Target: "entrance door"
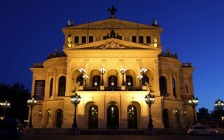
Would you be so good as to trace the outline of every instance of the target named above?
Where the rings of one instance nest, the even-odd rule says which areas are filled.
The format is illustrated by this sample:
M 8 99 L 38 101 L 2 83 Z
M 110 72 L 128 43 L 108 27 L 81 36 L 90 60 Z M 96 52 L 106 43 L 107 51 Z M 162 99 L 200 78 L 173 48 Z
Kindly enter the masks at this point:
M 170 128 L 169 122 L 169 118 L 168 109 L 163 109 L 162 114 L 163 120 L 164 128 Z
M 117 106 L 115 105 L 110 105 L 107 109 L 107 128 L 110 129 L 118 129 L 119 127 L 119 110 Z
M 61 128 L 63 121 L 63 113 L 62 109 L 57 109 L 56 114 L 56 126 L 57 128 Z
M 89 112 L 89 127 L 90 129 L 94 129 L 98 128 L 98 107 L 96 105 L 92 105 L 91 107 L 90 105 Z
M 137 127 L 137 110 L 135 106 L 134 105 L 130 105 L 129 107 L 128 105 L 128 128 L 132 128 L 136 129 Z

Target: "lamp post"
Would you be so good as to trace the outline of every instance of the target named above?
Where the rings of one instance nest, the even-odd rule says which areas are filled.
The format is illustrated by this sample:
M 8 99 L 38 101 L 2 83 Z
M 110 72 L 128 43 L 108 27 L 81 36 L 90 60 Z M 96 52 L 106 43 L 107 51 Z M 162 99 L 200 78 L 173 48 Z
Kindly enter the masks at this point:
M 199 105 L 198 104 L 198 98 L 197 97 L 195 98 L 194 96 L 192 97 L 188 100 L 188 103 L 192 106 L 193 110 L 193 118 L 194 118 L 193 122 L 194 126 L 196 123 L 195 110 L 195 106 Z
M 43 118 L 42 112 L 43 111 L 39 110 L 39 114 L 40 122 L 40 129 L 42 125 L 42 116 Z
M 143 74 L 147 72 L 147 69 L 146 68 L 142 68 L 140 71 L 141 74 Z
M 83 77 L 85 84 L 84 86 L 86 87 L 86 81 L 87 81 L 89 77 L 87 75 L 83 75 Z
M 32 128 L 33 127 L 32 120 L 32 113 L 33 107 L 37 104 L 37 100 L 35 100 L 32 96 L 32 98 L 27 100 L 28 107 L 29 105 L 31 110 L 30 114 L 29 127 Z
M 222 116 L 221 113 L 222 109 L 224 106 L 224 102 L 221 100 L 219 99 L 215 101 L 215 109 L 216 107 L 219 111 L 220 115 L 220 119 L 222 120 Z
M 122 86 L 125 86 L 124 77 L 124 75 L 126 71 L 126 69 L 122 67 L 120 70 L 120 71 L 122 75 Z
M 102 67 L 101 69 L 100 67 L 100 72 L 102 76 L 101 80 L 101 84 L 103 87 L 104 83 L 103 76 L 105 73 L 106 69 Z
M 142 82 L 141 81 L 143 77 L 142 75 L 138 75 L 137 78 L 138 78 L 140 87 L 142 86 Z
M 76 110 L 77 106 L 80 102 L 81 96 L 76 93 L 75 94 L 71 96 L 71 103 L 74 104 L 75 108 L 74 119 L 73 123 L 72 128 L 77 128 L 76 115 Z
M 151 111 L 151 106 L 154 102 L 155 98 L 153 94 L 152 96 L 149 92 L 149 94 L 145 96 L 145 101 L 147 105 L 148 103 L 149 109 L 149 121 L 148 128 L 153 128 L 152 118 Z
M 79 70 L 80 74 L 84 74 L 85 73 L 85 69 L 84 68 L 80 68 Z
M 176 107 L 175 112 L 176 121 L 176 125 L 177 129 L 179 125 L 178 121 L 179 123 L 178 116 L 178 109 Z
M 79 82 L 81 83 L 82 86 L 83 84 L 83 76 L 85 72 L 85 69 L 83 68 L 79 68 L 80 78 L 81 78 Z
M 0 105 L 3 109 L 4 110 L 3 119 L 5 119 L 5 115 L 6 109 L 10 107 L 10 103 L 6 101 L 4 102 L 0 102 Z

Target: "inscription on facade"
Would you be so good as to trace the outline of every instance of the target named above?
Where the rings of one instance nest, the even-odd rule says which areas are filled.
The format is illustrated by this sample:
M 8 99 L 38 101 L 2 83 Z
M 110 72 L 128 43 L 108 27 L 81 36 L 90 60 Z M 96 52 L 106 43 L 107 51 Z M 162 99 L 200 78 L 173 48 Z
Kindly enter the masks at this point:
M 133 28 L 137 28 L 137 23 L 136 25 L 130 24 L 126 25 L 128 24 L 119 23 L 115 22 L 108 22 L 106 23 L 100 24 L 90 25 L 89 29 L 90 28 L 105 28 L 114 29 L 118 29 Z
M 45 80 L 35 80 L 34 94 L 34 98 L 37 100 L 43 100 L 44 98 L 45 84 Z

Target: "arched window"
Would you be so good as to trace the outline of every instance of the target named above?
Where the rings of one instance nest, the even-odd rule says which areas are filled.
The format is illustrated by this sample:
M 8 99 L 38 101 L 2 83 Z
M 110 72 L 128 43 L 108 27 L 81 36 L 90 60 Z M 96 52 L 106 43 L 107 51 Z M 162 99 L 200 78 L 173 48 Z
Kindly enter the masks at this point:
M 117 90 L 117 77 L 112 75 L 111 77 L 110 75 L 108 82 L 109 80 L 108 85 L 109 90 Z
M 163 96 L 167 96 L 168 95 L 167 92 L 167 81 L 165 76 L 160 76 L 159 80 L 160 86 L 160 95 Z
M 174 119 L 176 128 L 181 128 L 180 119 L 180 110 L 176 108 L 174 111 Z
M 107 109 L 107 128 L 110 129 L 119 129 L 119 110 L 117 106 L 112 104 L 113 105 L 110 105 Z
M 147 86 L 145 85 L 149 84 L 149 78 L 144 74 L 143 73 L 142 84 L 143 86 Z
M 169 121 L 169 116 L 168 109 L 163 109 L 162 113 L 162 117 L 163 121 L 162 119 L 164 126 L 164 128 L 170 128 Z
M 63 113 L 62 109 L 57 109 L 56 112 L 56 126 L 57 128 L 61 128 L 63 121 Z
M 126 88 L 130 88 L 133 87 L 133 77 L 131 75 L 127 75 L 126 78 Z
M 172 78 L 172 83 L 173 95 L 175 97 L 177 97 L 176 93 L 176 89 L 175 80 L 176 79 Z
M 98 128 L 98 107 L 95 105 L 91 105 L 89 109 L 89 127 L 90 129 L 94 129 Z
M 58 96 L 65 96 L 66 83 L 66 79 L 65 76 L 61 76 L 59 79 L 59 85 L 58 92 Z
M 128 108 L 128 128 L 137 128 L 137 110 L 135 106 L 133 105 L 129 105 Z
M 76 82 L 79 82 L 81 87 L 82 85 L 83 87 L 83 76 L 81 75 L 77 77 Z
M 100 89 L 100 76 L 97 75 L 93 77 L 92 81 L 92 85 L 93 89 L 98 90 Z
M 51 78 L 50 83 L 49 96 L 50 98 L 52 96 L 53 88 L 53 78 Z

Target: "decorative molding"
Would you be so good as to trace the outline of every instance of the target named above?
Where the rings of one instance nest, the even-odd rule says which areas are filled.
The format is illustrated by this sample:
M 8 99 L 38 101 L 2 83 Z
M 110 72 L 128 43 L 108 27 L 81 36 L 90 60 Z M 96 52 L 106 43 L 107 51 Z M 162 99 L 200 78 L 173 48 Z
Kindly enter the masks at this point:
M 112 29 L 128 29 L 126 28 L 131 29 L 139 28 L 138 27 L 136 23 L 136 25 L 134 24 L 129 24 L 131 23 L 127 24 L 116 22 L 107 22 L 103 23 L 99 24 L 100 23 L 96 24 L 93 24 L 88 27 L 92 29 L 96 28 L 100 28 L 105 29 L 103 28 L 109 29 L 107 28 Z
M 116 41 L 111 41 L 109 42 L 104 43 L 106 44 L 102 44 L 98 46 L 97 46 L 93 48 L 107 49 L 130 49 L 130 47 L 128 46 L 123 45 Z

